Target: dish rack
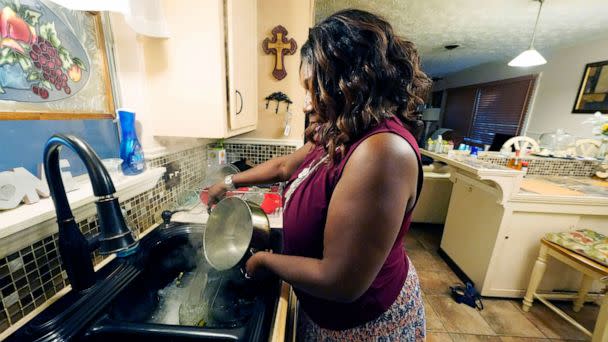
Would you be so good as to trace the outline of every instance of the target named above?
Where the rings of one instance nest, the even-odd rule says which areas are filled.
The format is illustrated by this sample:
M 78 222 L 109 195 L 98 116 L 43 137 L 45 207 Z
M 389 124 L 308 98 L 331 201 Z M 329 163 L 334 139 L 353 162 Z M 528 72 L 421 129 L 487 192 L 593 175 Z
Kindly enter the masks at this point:
M 283 183 L 278 183 L 265 187 L 242 187 L 233 191 L 229 191 L 226 193 L 226 197 L 237 197 L 260 205 L 264 212 L 269 216 L 282 214 L 282 201 Z M 206 208 L 208 196 L 208 189 L 204 189 L 200 191 L 200 200 Z

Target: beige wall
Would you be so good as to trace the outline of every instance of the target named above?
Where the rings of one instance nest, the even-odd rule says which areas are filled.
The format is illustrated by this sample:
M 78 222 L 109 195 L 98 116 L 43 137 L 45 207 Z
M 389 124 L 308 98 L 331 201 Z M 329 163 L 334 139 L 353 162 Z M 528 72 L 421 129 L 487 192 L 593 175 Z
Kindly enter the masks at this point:
M 551 53 L 546 53 L 547 64 L 541 66 L 529 68 L 515 68 L 507 66 L 507 62 L 489 63 L 450 75 L 435 84 L 435 90 L 443 89 L 510 78 L 530 74 L 540 74 L 539 81 L 530 111 L 524 133 L 529 136 L 536 138 L 542 133 L 562 128 L 571 134 L 580 137 L 591 137 L 591 126 L 580 124 L 592 114 L 572 114 L 571 112 L 578 90 L 585 65 L 589 63 L 608 60 L 608 36 L 594 41 L 558 50 Z
M 259 76 L 258 85 L 259 106 L 258 119 L 258 127 L 256 131 L 248 133 L 238 137 L 273 139 L 286 139 L 295 140 L 302 139 L 304 130 L 304 116 L 302 110 L 304 92 L 299 81 L 300 48 L 307 38 L 309 28 L 313 22 L 312 8 L 313 0 L 258 0 L 258 72 Z M 299 46 L 295 54 L 285 57 L 285 66 L 288 75 L 281 81 L 276 80 L 272 75 L 274 64 L 273 55 L 265 55 L 262 49 L 262 41 L 271 35 L 271 30 L 278 25 L 283 25 L 288 31 L 288 37 L 293 37 Z M 288 138 L 283 136 L 283 132 L 285 116 L 284 105 L 280 107 L 279 113 L 275 114 L 273 104 L 266 110 L 264 98 L 275 91 L 282 91 L 292 99 L 293 103 L 290 107 L 293 114 L 291 126 L 291 133 Z

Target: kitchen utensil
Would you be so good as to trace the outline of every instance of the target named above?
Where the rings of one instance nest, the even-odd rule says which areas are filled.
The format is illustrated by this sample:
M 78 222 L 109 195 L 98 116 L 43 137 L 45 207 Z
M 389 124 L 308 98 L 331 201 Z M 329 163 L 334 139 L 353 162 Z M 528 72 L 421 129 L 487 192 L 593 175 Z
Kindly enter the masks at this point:
M 210 214 L 204 234 L 203 241 L 205 257 L 210 266 L 218 270 L 227 270 L 241 263 L 242 269 L 249 256 L 258 251 L 267 249 L 269 245 L 270 227 L 268 218 L 259 205 L 236 197 L 229 197 L 220 201 Z

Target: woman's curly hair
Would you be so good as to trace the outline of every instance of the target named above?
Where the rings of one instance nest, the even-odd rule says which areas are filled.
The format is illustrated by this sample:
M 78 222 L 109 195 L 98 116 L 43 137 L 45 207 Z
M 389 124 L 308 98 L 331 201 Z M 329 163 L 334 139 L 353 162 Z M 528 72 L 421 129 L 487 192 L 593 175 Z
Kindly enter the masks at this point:
M 413 114 L 417 106 L 424 103 L 424 98 L 432 82 L 421 69 L 419 56 L 413 43 L 396 35 L 392 27 L 386 20 L 366 11 L 350 9 L 338 12 L 325 19 L 310 29 L 307 41 L 301 48 L 302 66 L 305 86 L 311 94 L 312 109 L 320 118 L 318 125 L 310 125 L 306 131 L 306 138 L 325 148 L 333 161 L 344 153 L 345 146 L 354 141 L 380 122 L 389 117 L 395 115 L 411 130 L 417 127 L 417 119 Z

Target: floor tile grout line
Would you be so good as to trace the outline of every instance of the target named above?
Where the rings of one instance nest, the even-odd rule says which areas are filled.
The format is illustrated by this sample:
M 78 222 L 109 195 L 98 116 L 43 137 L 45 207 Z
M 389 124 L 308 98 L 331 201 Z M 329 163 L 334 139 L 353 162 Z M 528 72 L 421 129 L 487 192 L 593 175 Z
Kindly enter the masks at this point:
M 494 332 L 496 336 L 503 337 L 514 337 L 527 339 L 538 338 L 538 337 L 525 336 L 515 335 L 504 334 L 500 334 L 495 330 L 494 329 L 488 320 L 484 316 L 484 315 L 479 314 L 482 318 Z M 522 316 L 529 322 L 542 334 L 544 339 L 548 339 L 549 337 L 537 326 L 522 312 Z M 511 305 L 516 305 L 511 300 L 507 300 L 507 302 Z M 514 308 L 517 309 L 517 307 Z
M 484 336 L 513 337 L 522 337 L 524 336 L 506 335 L 499 335 L 489 322 L 484 316 L 480 314 L 480 317 L 485 321 L 488 326 L 492 331 L 495 335 L 479 334 L 465 334 L 468 335 Z M 429 301 L 430 307 L 438 318 L 443 327 L 448 334 L 452 334 L 454 333 L 458 334 L 458 332 L 451 332 L 447 331 L 447 329 L 443 320 L 438 314 L 437 316 L 437 311 L 433 308 L 433 304 Z M 422 246 L 422 249 L 430 253 L 433 253 L 433 249 L 429 249 L 420 239 L 419 237 L 416 237 L 415 240 L 418 244 Z M 544 333 L 532 322 L 526 317 L 526 321 L 527 320 L 541 332 L 545 338 L 548 338 L 545 333 Z M 431 296 L 448 296 L 446 295 L 437 295 L 435 294 Z M 429 296 L 426 294 L 425 292 L 425 296 Z M 449 338 L 453 340 L 451 336 Z M 512 305 L 514 303 L 510 302 Z
M 449 335 L 450 333 L 451 332 L 447 331 L 446 325 L 441 316 L 437 314 L 437 310 L 433 307 L 432 301 L 428 301 L 430 307 L 433 311 L 441 324 L 445 332 Z M 416 242 L 421 246 L 423 250 L 428 251 L 429 251 L 427 247 L 421 242 L 419 237 L 413 237 Z M 433 294 L 432 296 L 441 296 L 443 295 L 439 295 Z M 431 295 L 425 293 L 425 296 L 431 296 Z M 453 340 L 450 335 L 450 338 L 453 342 Z
M 547 336 L 547 334 L 532 320 L 528 317 L 527 313 L 522 310 L 521 311 L 521 307 L 512 302 L 509 303 L 514 306 L 515 306 L 515 309 L 519 310 L 522 314 L 522 316 L 526 318 L 535 328 L 541 332 L 545 338 L 549 339 L 552 337 Z
M 452 334 L 470 335 L 481 336 L 499 336 L 496 332 L 492 327 L 485 319 L 482 315 L 479 316 L 483 319 L 494 334 L 495 335 L 484 334 L 466 333 L 455 331 L 451 331 L 447 330 L 446 326 L 441 316 L 437 315 L 447 333 Z M 429 301 L 431 308 L 433 304 Z M 452 297 L 445 295 L 443 295 L 445 297 Z M 432 309 L 436 312 L 435 308 Z M 441 295 L 437 295 L 440 296 L 442 296 Z
M 486 323 L 494 333 L 494 335 L 498 336 L 499 335 L 492 325 L 490 323 L 484 316 L 485 315 L 481 315 L 481 312 L 480 314 L 478 309 L 477 312 L 478 310 L 479 315 Z
M 433 308 L 431 303 L 427 299 L 427 301 L 429 304 L 429 309 L 432 310 L 435 316 L 441 325 L 444 330 L 436 332 L 447 332 L 445 325 L 437 313 L 437 311 Z M 421 290 L 425 298 L 427 295 Z M 428 317 L 428 316 L 426 313 L 426 307 L 425 309 L 425 316 Z M 425 319 L 425 328 L 427 323 Z M 423 300 L 424 302 L 424 297 Z M 428 332 L 428 329 L 427 330 Z

